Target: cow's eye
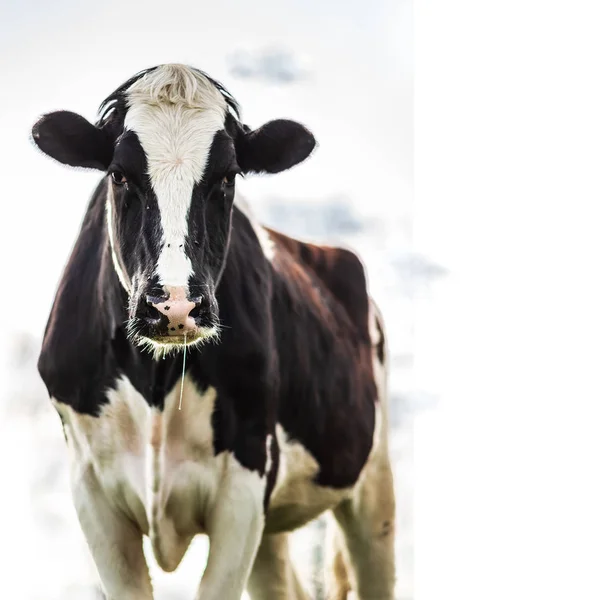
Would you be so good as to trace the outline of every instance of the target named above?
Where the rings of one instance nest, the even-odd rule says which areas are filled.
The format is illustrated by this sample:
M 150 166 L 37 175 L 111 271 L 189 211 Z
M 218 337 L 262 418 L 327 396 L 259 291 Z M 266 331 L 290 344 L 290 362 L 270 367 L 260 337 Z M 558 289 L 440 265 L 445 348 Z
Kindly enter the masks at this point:
M 234 185 L 235 181 L 235 173 L 227 175 L 223 178 L 222 183 L 226 186 L 230 186 Z
M 128 182 L 127 181 L 127 180 L 123 173 L 119 171 L 112 171 L 111 173 L 111 177 L 113 181 L 116 185 L 122 185 Z

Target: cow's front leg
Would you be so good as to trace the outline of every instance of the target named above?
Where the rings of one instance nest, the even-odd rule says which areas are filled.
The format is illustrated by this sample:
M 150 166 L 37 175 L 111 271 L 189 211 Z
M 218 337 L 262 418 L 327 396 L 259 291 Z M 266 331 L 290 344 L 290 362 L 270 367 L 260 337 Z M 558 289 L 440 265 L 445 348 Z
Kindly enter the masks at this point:
M 264 498 L 267 479 L 256 472 L 241 466 L 232 454 L 227 454 L 224 476 L 207 523 L 207 530 L 210 541 L 210 547 L 207 565 L 196 598 L 198 600 L 239 600 L 245 587 L 262 535 L 264 524 Z
M 152 600 L 153 596 L 152 587 L 142 545 L 142 534 L 138 527 L 109 501 L 104 490 L 99 483 L 92 465 L 89 463 L 84 465 L 74 464 L 72 472 L 72 489 L 74 502 L 80 523 L 100 576 L 103 589 L 108 600 Z

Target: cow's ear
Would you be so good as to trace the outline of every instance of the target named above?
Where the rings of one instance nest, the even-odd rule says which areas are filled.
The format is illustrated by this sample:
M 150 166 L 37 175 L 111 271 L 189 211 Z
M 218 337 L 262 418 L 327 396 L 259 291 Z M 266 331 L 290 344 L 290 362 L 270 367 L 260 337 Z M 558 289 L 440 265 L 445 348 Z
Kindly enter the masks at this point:
M 32 136 L 35 143 L 45 154 L 66 165 L 106 170 L 111 162 L 114 149 L 113 143 L 108 133 L 94 126 L 83 117 L 75 113 L 67 111 L 58 111 L 43 115 L 32 128 Z
M 289 120 L 272 120 L 256 130 L 250 130 L 246 125 L 236 141 L 236 152 L 238 165 L 243 172 L 256 172 L 277 173 L 290 168 L 306 159 L 311 153 L 316 145 L 316 141 L 312 133 L 299 123 Z

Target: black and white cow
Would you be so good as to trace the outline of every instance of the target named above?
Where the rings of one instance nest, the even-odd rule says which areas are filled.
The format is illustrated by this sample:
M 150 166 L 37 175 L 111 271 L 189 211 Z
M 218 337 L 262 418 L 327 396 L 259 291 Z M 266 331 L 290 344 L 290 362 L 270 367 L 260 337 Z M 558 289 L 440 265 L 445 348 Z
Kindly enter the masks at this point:
M 277 173 L 304 161 L 316 145 L 311 132 L 291 120 L 274 120 L 253 131 L 240 122 L 237 103 L 222 86 L 199 70 L 180 65 L 162 65 L 137 74 L 104 100 L 96 126 L 73 112 L 53 112 L 42 117 L 33 128 L 33 139 L 41 150 L 63 164 L 98 169 L 106 173 L 93 195 L 78 238 L 58 288 L 44 338 L 38 368 L 62 421 L 72 460 L 72 490 L 77 513 L 109 600 L 146 600 L 154 594 L 142 548 L 143 535 L 149 536 L 157 562 L 166 572 L 176 569 L 195 534 L 206 533 L 211 541 L 208 561 L 196 597 L 203 600 L 238 600 L 246 586 L 253 600 L 302 599 L 307 597 L 289 562 L 287 534 L 330 508 L 334 515 L 328 586 L 331 599 L 344 599 L 352 588 L 359 599 L 392 599 L 394 583 L 394 497 L 387 443 L 385 372 L 386 352 L 381 318 L 368 296 L 364 270 L 356 255 L 346 250 L 304 243 L 259 225 L 234 192 L 236 175 L 258 172 Z

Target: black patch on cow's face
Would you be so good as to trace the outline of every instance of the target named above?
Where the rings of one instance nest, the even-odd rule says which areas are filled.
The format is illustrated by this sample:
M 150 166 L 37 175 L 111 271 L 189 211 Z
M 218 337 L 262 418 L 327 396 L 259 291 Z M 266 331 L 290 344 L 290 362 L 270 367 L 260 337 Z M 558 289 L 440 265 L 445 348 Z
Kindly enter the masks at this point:
M 147 284 L 151 282 L 160 246 L 160 216 L 156 199 L 147 176 L 147 163 L 145 154 L 135 133 L 127 131 L 120 138 L 115 148 L 113 159 L 110 166 L 107 184 L 109 191 L 107 201 L 113 209 L 108 212 L 113 222 L 108 224 L 112 229 L 113 236 L 112 243 L 116 258 L 130 283 L 132 292 L 140 293 L 148 288 Z
M 188 220 L 188 236 L 186 242 L 187 254 L 191 261 L 195 279 L 190 285 L 191 289 L 198 287 L 196 292 L 202 294 L 207 293 L 212 299 L 223 272 L 229 241 L 231 226 L 231 215 L 235 192 L 235 180 L 239 170 L 231 137 L 224 130 L 217 133 L 214 138 L 202 181 L 194 186 Z

